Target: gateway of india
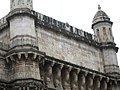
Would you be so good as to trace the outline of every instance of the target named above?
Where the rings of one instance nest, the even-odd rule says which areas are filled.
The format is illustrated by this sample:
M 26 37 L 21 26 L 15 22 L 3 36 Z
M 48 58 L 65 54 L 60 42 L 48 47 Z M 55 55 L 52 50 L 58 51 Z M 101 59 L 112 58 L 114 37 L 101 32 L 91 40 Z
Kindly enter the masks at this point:
M 105 12 L 101 10 L 101 6 L 98 6 L 98 10 L 93 19 L 92 24 L 92 28 L 94 32 L 94 35 L 72 26 L 67 23 L 62 22 L 54 19 L 50 17 L 37 12 L 33 10 L 33 4 L 32 0 L 10 0 L 10 12 L 4 17 L 0 19 L 0 90 L 120 90 L 120 72 L 116 53 L 118 52 L 118 48 L 114 41 L 114 37 L 112 33 L 112 25 L 113 23 Z

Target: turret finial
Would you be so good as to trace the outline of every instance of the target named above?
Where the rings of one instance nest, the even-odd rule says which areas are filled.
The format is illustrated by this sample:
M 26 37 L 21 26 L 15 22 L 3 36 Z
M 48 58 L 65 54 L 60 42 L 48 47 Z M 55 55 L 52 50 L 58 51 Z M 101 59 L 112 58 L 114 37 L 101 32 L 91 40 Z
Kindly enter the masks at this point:
M 98 6 L 98 10 L 101 10 L 101 6 L 99 4 Z

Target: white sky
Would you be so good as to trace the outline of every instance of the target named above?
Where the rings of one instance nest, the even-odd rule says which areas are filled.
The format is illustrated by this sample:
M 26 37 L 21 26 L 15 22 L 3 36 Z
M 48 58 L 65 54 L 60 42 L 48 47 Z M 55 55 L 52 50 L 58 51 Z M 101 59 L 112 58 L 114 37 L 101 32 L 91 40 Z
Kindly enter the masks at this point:
M 115 43 L 116 43 L 118 47 L 120 47 L 120 43 L 119 41 L 120 37 L 119 33 L 120 35 L 119 29 L 120 31 L 120 13 L 119 8 L 120 10 L 120 4 L 119 6 L 120 1 L 118 0 L 33 0 L 33 6 L 34 10 L 38 12 L 54 18 L 63 22 L 67 22 L 71 25 L 88 32 L 93 33 L 93 30 L 91 28 L 92 20 L 94 16 L 98 9 L 98 4 L 100 4 L 103 11 L 105 11 L 108 16 L 110 17 L 111 21 L 113 21 L 113 34 L 115 39 Z M 7 14 L 10 10 L 10 0 L 2 0 L 0 4 L 0 18 L 1 18 Z M 120 64 L 120 50 L 117 55 L 118 56 L 119 66 Z

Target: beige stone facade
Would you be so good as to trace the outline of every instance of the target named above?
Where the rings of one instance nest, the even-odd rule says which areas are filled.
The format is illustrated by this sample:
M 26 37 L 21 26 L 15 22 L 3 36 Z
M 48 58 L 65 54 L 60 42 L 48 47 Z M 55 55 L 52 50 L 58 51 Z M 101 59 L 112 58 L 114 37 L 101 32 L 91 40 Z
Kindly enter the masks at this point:
M 11 9 L 9 13 L 4 17 L 0 21 L 0 90 L 120 90 L 120 72 L 116 52 L 117 54 L 118 48 L 116 46 L 112 32 L 112 25 L 113 23 L 105 12 L 101 10 L 100 5 L 98 10 L 93 19 L 92 28 L 94 32 L 94 35 L 91 34 L 72 26 L 67 23 L 63 23 L 52 18 L 34 11 L 32 5 L 32 0 L 11 0 Z

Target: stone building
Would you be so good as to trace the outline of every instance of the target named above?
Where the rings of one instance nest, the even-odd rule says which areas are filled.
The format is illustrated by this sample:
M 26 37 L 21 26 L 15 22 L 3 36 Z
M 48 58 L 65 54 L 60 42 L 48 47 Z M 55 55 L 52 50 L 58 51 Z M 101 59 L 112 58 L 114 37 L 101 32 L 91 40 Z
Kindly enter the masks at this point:
M 119 68 L 116 54 L 118 50 L 116 46 L 112 32 L 112 25 L 113 23 L 105 12 L 101 10 L 99 5 L 98 10 L 93 19 L 92 28 L 94 32 L 94 35 L 81 30 L 66 23 L 61 22 L 47 16 L 34 11 L 33 8 L 33 4 L 32 0 L 10 0 L 10 12 L 4 17 L 0 19 L 0 90 L 120 90 L 120 72 Z

